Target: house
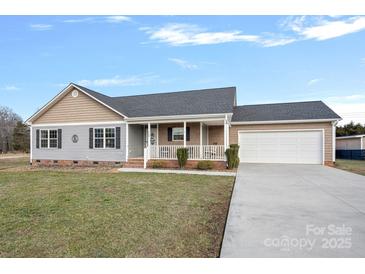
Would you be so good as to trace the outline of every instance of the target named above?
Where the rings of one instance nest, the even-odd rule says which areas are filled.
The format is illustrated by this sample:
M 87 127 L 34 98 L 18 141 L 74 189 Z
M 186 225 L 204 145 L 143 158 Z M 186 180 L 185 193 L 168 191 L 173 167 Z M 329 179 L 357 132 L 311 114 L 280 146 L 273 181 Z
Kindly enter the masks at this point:
M 361 150 L 365 149 L 365 135 L 353 135 L 351 136 L 347 136 L 337 137 L 336 140 L 336 149 L 339 150 Z
M 345 136 L 337 137 L 336 140 L 336 158 L 339 159 L 365 160 L 365 135 L 354 135 L 350 136 Z
M 55 97 L 27 120 L 31 130 L 31 163 L 35 165 L 72 165 L 123 164 L 130 167 L 141 166 L 151 166 L 154 161 L 158 161 L 168 167 L 177 167 L 176 150 L 180 147 L 188 147 L 189 155 L 188 166 L 195 167 L 199 160 L 212 160 L 215 168 L 225 168 L 225 150 L 232 144 L 240 144 L 240 162 L 257 163 L 295 163 L 332 165 L 335 160 L 335 125 L 341 118 L 321 101 L 236 106 L 236 87 L 231 87 L 119 97 L 110 97 L 81 86 L 71 83 Z

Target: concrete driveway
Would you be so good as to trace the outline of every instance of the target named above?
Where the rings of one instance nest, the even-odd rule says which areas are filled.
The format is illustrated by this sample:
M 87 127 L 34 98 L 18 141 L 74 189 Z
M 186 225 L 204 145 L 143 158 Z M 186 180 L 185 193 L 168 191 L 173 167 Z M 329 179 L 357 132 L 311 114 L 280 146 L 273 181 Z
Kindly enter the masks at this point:
M 358 175 L 333 168 L 316 165 L 255 164 L 241 164 L 239 167 L 231 203 L 221 251 L 221 257 L 365 257 L 365 176 Z

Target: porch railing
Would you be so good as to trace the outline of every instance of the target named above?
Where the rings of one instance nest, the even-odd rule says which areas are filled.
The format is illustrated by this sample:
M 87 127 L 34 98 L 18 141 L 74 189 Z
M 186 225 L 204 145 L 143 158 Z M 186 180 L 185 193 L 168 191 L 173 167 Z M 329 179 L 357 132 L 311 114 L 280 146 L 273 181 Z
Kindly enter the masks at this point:
M 224 145 L 189 145 L 185 147 L 188 149 L 188 159 L 195 160 L 224 160 Z M 150 159 L 177 159 L 176 153 L 178 148 L 183 148 L 183 146 L 175 145 L 151 145 L 149 153 Z

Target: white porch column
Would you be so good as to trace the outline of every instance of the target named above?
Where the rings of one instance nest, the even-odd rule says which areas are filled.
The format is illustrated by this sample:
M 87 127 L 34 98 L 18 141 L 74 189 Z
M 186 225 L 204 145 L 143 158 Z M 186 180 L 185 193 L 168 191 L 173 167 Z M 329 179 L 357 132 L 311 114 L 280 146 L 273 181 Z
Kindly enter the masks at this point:
M 130 124 L 126 123 L 126 146 L 125 150 L 126 156 L 126 162 L 128 162 L 129 152 L 129 125 Z
M 186 147 L 186 121 L 184 121 L 184 147 Z
M 156 127 L 157 127 L 156 132 L 156 145 L 159 146 L 159 124 L 157 124 Z
M 200 159 L 202 159 L 203 152 L 202 141 L 203 136 L 202 135 L 202 127 L 203 129 L 202 125 L 202 122 L 200 122 Z
M 230 137 L 230 125 L 227 114 L 226 116 L 226 120 L 227 128 L 226 134 L 227 132 L 226 138 L 227 148 L 229 148 L 230 144 L 229 135 Z
M 150 147 L 151 143 L 151 124 L 149 121 L 148 125 L 147 140 L 147 146 Z
M 148 126 L 148 142 L 147 153 L 147 157 L 148 161 L 150 159 L 151 143 L 151 124 L 149 121 Z
M 227 125 L 228 127 L 227 120 L 227 115 L 224 120 L 224 149 L 227 149 Z

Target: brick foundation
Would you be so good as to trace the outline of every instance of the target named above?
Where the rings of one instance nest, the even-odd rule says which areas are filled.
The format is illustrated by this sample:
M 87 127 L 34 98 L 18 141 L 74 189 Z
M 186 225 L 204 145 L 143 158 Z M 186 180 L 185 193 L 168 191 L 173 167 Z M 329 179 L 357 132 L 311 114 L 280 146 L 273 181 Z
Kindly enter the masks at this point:
M 32 162 L 32 166 L 47 167 L 55 167 L 59 166 L 60 167 L 99 167 L 97 166 L 106 167 L 121 167 L 123 164 L 123 162 L 105 161 L 96 161 L 76 160 L 41 160 L 33 159 Z
M 335 162 L 331 161 L 326 161 L 325 160 L 324 165 L 332 167 L 335 165 Z
M 162 167 L 160 168 L 170 168 L 174 169 L 179 168 L 178 161 L 176 160 L 149 160 L 147 164 L 148 169 L 149 168 L 152 168 L 154 162 L 158 162 L 162 164 Z M 225 170 L 226 168 L 226 162 L 224 161 L 211 161 L 213 164 L 213 170 Z M 186 169 L 197 169 L 197 165 L 199 161 L 200 160 L 188 160 L 186 165 L 185 168 Z

